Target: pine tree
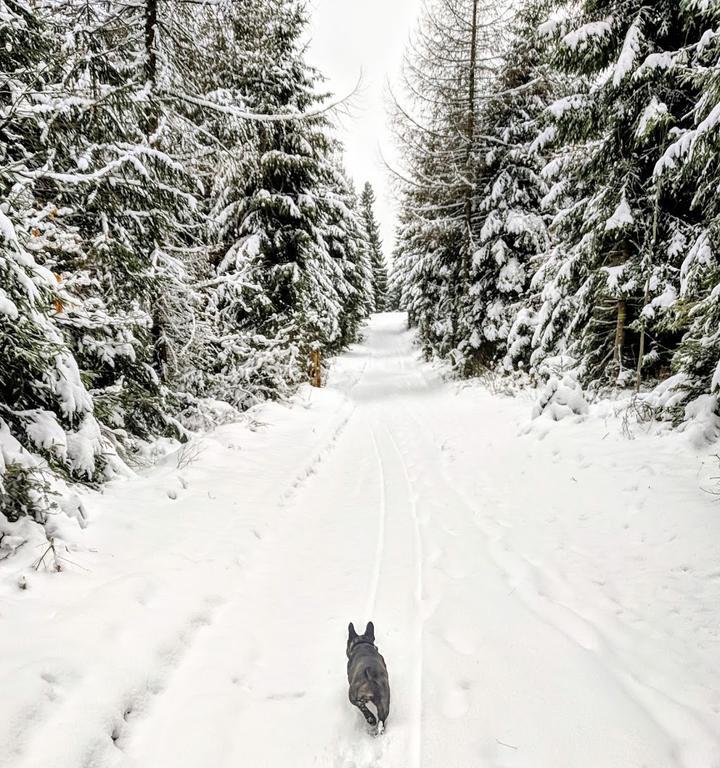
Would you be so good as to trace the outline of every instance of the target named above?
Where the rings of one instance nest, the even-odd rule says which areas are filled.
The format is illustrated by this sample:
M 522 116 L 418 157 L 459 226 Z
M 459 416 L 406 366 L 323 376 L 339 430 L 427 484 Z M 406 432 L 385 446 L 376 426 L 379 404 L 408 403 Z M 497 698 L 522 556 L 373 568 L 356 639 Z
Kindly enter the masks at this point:
M 649 375 L 661 375 L 680 331 L 674 326 L 673 299 L 677 294 L 676 275 L 687 249 L 689 201 L 680 190 L 656 185 L 653 169 L 675 133 L 686 121 L 696 98 L 672 58 L 684 40 L 694 39 L 698 32 L 696 20 L 671 0 L 648 5 L 638 1 L 594 2 L 581 3 L 576 15 L 559 14 L 543 28 L 555 43 L 555 63 L 577 83 L 576 90 L 550 106 L 554 119 L 557 183 L 551 194 L 561 207 L 552 227 L 557 245 L 542 273 L 544 297 L 533 359 L 536 366 L 559 354 L 567 356 L 564 364 L 575 365 L 586 383 L 634 383 L 638 369 Z M 643 339 L 650 341 L 649 349 L 639 350 Z
M 456 358 L 463 334 L 461 326 L 471 263 L 481 224 L 475 205 L 476 187 L 482 159 L 477 155 L 480 105 L 497 63 L 498 35 L 502 31 L 493 3 L 478 0 L 437 0 L 427 7 L 406 57 L 404 68 L 404 89 L 411 99 L 412 110 L 396 105 L 395 126 L 407 169 L 400 178 L 401 208 L 396 269 L 397 279 L 403 284 L 401 300 L 419 331 L 426 353 Z
M 50 74 L 48 64 L 57 52 L 50 16 L 35 8 L 9 0 L 0 6 L 0 36 L 6 43 L 0 47 L 0 108 L 4 117 L 0 123 L 0 327 L 0 515 L 10 522 L 27 515 L 42 523 L 56 506 L 58 487 L 55 472 L 69 480 L 94 481 L 110 472 L 98 423 L 94 418 L 92 400 L 81 380 L 76 360 L 49 318 L 59 309 L 55 277 L 46 269 L 40 268 L 26 246 L 34 239 L 28 230 L 36 207 L 33 185 L 27 181 L 42 162 L 43 116 L 34 107 L 33 94 L 44 87 Z M 3 524 L 0 528 L 0 549 L 6 529 Z
M 539 150 L 543 140 L 542 117 L 552 90 L 552 80 L 543 46 L 536 33 L 536 28 L 547 12 L 548 2 L 533 2 L 526 5 L 514 22 L 512 43 L 479 112 L 478 154 L 483 147 L 483 167 L 479 178 L 475 208 L 482 225 L 478 234 L 469 274 L 467 305 L 461 320 L 465 330 L 459 346 L 459 359 L 466 374 L 481 368 L 503 364 L 508 368 L 528 365 L 534 325 L 534 314 L 529 294 L 531 280 L 540 260 L 550 245 L 542 201 L 548 190 L 540 174 L 545 163 Z
M 60 45 L 57 70 L 41 95 L 50 116 L 43 132 L 47 163 L 35 173 L 38 202 L 36 257 L 61 276 L 68 300 L 58 320 L 74 349 L 93 392 L 98 414 L 120 439 L 178 432 L 167 386 L 177 372 L 191 322 L 187 271 L 180 254 L 196 227 L 192 183 L 187 170 L 169 150 L 177 145 L 179 131 L 163 90 L 172 82 L 172 73 L 162 43 L 160 24 L 167 31 L 172 5 L 163 6 L 161 17 L 154 0 L 129 7 L 84 0 L 66 0 L 52 7 Z
M 319 103 L 315 88 L 319 75 L 304 62 L 301 38 L 306 22 L 301 5 L 290 0 L 240 0 L 229 8 L 228 35 L 235 61 L 243 61 L 232 81 L 232 92 L 253 113 L 299 118 L 256 123 L 248 142 L 231 151 L 240 155 L 214 187 L 211 219 L 217 223 L 218 251 L 223 254 L 217 267 L 218 288 L 214 303 L 218 326 L 218 383 L 222 388 L 222 396 L 238 404 L 288 390 L 287 386 L 304 379 L 310 350 L 335 350 L 344 337 L 342 298 L 349 290 L 341 260 L 334 256 L 326 234 L 337 213 L 337 194 L 342 194 L 333 157 L 336 149 L 325 117 L 299 117 Z
M 681 61 L 687 69 L 687 78 L 697 99 L 692 112 L 692 124 L 676 131 L 673 140 L 656 166 L 655 171 L 658 185 L 685 189 L 684 196 L 691 196 L 691 207 L 695 214 L 696 223 L 688 239 L 690 246 L 681 267 L 677 306 L 680 324 L 688 329 L 673 359 L 675 394 L 671 399 L 670 414 L 679 418 L 685 415 L 684 405 L 693 398 L 710 401 L 710 408 L 718 412 L 717 393 L 720 386 L 720 205 L 717 194 L 720 177 L 720 39 L 715 31 L 720 20 L 718 4 L 689 0 L 683 4 L 684 12 L 695 21 L 700 40 L 694 45 L 691 37 L 687 46 L 674 53 L 674 58 Z
M 374 210 L 376 199 L 374 191 L 371 185 L 368 181 L 364 186 L 360 201 L 364 233 L 372 262 L 374 297 L 374 311 L 379 312 L 385 311 L 386 307 L 388 284 L 387 269 L 383 252 L 379 229 L 375 216 Z

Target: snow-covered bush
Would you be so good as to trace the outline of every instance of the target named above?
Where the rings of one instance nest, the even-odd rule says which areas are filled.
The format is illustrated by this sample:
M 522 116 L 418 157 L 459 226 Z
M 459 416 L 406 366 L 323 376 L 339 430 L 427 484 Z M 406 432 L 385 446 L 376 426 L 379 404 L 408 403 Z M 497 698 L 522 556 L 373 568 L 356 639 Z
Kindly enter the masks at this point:
M 582 416 L 588 413 L 589 407 L 584 395 L 582 388 L 576 378 L 571 373 L 567 373 L 560 378 L 554 375 L 550 377 L 540 392 L 538 399 L 533 409 L 532 415 L 533 419 L 544 416 L 556 421 L 572 416 Z

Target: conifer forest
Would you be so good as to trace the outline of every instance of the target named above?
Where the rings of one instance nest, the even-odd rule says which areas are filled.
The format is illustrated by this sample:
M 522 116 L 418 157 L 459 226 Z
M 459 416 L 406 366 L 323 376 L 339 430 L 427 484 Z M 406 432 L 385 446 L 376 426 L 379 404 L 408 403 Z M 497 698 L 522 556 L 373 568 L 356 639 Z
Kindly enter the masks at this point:
M 0 768 L 720 768 L 720 0 L 0 0 Z

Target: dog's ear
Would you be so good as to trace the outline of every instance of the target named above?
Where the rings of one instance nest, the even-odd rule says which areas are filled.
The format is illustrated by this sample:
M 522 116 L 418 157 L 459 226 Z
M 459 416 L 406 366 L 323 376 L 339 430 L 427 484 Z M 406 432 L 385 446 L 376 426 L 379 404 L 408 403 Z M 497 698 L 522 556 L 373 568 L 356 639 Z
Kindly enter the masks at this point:
M 366 637 L 370 640 L 374 642 L 375 638 L 374 625 L 371 620 L 367 625 L 364 635 Z
M 356 631 L 352 622 L 348 625 L 348 629 L 349 639 L 353 639 L 357 637 L 358 636 Z

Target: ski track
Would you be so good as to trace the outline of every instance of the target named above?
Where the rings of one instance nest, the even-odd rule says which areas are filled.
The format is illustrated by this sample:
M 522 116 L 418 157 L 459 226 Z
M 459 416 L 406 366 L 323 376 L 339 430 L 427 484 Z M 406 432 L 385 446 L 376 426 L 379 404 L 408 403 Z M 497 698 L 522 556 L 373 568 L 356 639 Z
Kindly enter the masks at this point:
M 378 514 L 377 548 L 375 554 L 371 583 L 365 614 L 366 620 L 370 620 L 374 614 L 380 578 L 380 574 L 385 540 L 385 524 L 387 512 L 386 493 L 386 481 L 382 458 L 380 454 L 374 430 L 371 434 L 374 454 L 377 464 L 379 482 L 381 493 Z
M 413 706 L 411 742 L 409 756 L 409 765 L 413 768 L 419 768 L 422 764 L 422 716 L 423 688 L 422 683 L 423 669 L 423 551 L 421 534 L 413 486 L 410 479 L 405 459 L 391 432 L 386 428 L 387 434 L 400 461 L 409 499 L 413 533 L 416 577 L 415 584 L 415 602 L 416 606 L 414 648 L 412 702 Z
M 262 416 L 268 426 L 251 433 L 231 425 L 204 439 L 211 455 L 181 472 L 169 465 L 108 491 L 107 509 L 84 534 L 93 538 L 79 554 L 89 566 L 87 573 L 41 576 L 28 593 L 32 615 L 6 587 L 15 576 L 0 568 L 0 597 L 11 596 L 0 617 L 0 686 L 18 692 L 18 702 L 0 707 L 0 765 L 4 768 L 291 768 L 720 768 L 720 696 L 714 691 L 706 646 L 687 649 L 688 667 L 663 656 L 664 629 L 620 599 L 617 585 L 591 575 L 603 566 L 582 543 L 550 542 L 588 564 L 590 587 L 569 578 L 564 561 L 518 543 L 516 523 L 522 487 L 489 472 L 480 445 L 512 451 L 518 466 L 541 444 L 527 430 L 522 438 L 500 399 L 476 406 L 417 358 L 403 316 L 390 314 L 373 318 L 367 340 L 333 362 L 326 390 L 305 390 L 292 407 L 269 405 Z M 372 619 L 390 673 L 392 704 L 386 734 L 374 738 L 347 699 L 344 654 L 347 622 Z M 553 498 L 537 487 L 538 543 L 549 538 L 557 517 Z M 12 630 L 29 639 L 29 659 L 12 667 Z M 718 571 L 707 565 L 706 599 L 720 596 Z M 556 453 L 544 442 L 536 455 L 554 467 Z M 593 467 L 583 455 L 578 468 Z

